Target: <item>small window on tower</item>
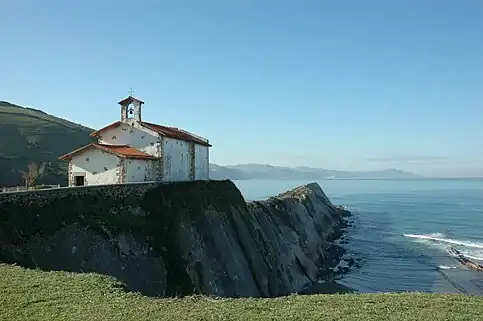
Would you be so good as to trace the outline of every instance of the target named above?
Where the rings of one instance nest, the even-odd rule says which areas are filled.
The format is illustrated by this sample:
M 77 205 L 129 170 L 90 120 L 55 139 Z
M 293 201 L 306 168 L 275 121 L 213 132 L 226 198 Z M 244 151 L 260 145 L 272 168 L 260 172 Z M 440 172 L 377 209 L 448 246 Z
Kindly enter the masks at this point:
M 128 119 L 133 118 L 134 118 L 134 112 L 135 112 L 133 104 L 130 104 L 127 108 L 127 117 Z

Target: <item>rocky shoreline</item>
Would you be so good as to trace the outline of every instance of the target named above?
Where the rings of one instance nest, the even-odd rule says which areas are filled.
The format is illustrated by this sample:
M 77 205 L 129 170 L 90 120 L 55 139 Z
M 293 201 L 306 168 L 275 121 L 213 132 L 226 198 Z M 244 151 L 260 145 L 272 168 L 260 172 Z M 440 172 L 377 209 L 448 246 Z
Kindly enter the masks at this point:
M 346 251 L 340 243 L 351 213 L 342 207 L 334 206 L 317 183 L 313 183 L 301 186 L 263 201 L 246 202 L 232 181 L 196 181 L 165 184 L 136 184 L 90 187 L 86 188 L 38 191 L 0 196 L 0 261 L 43 270 L 61 270 L 81 273 L 91 272 L 112 276 L 124 284 L 127 290 L 157 297 L 175 297 L 198 294 L 226 297 L 278 297 L 300 292 L 318 284 L 319 280 L 332 281 L 348 268 L 340 265 Z
M 324 273 L 321 275 L 321 279 L 298 293 L 303 295 L 318 294 L 331 294 L 354 293 L 359 291 L 337 282 L 339 280 L 343 279 L 343 276 L 351 272 L 353 269 L 361 267 L 360 258 L 355 258 L 350 255 L 343 246 L 349 242 L 346 235 L 348 227 L 352 227 L 354 223 L 351 219 L 352 213 L 343 206 L 334 206 L 335 208 L 343 213 L 343 220 L 338 231 L 334 233 L 331 239 L 333 243 L 332 250 L 331 252 L 333 256 L 332 266 Z

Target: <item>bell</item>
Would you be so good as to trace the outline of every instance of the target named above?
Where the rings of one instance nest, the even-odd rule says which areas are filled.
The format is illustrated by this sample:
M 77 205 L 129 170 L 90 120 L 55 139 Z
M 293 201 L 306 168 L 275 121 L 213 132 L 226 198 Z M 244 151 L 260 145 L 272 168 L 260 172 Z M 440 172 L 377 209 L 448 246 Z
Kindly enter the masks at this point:
M 129 111 L 130 116 L 131 115 L 133 114 L 133 110 L 131 108 Z

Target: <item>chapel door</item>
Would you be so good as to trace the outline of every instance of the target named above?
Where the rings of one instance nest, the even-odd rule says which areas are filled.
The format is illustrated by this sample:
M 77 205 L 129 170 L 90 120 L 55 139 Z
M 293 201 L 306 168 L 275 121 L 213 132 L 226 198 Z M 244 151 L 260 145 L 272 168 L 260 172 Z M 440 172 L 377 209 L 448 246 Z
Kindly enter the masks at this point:
M 75 176 L 75 182 L 74 180 L 75 186 L 84 186 L 85 181 L 84 180 L 84 176 Z

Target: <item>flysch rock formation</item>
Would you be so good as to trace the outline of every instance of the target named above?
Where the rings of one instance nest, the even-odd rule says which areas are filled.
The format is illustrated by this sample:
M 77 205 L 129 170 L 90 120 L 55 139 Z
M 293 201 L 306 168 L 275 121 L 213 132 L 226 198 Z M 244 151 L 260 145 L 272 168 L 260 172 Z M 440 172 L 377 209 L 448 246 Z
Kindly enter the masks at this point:
M 220 181 L 202 181 L 159 184 L 136 184 L 100 186 L 0 194 L 0 262 L 47 270 L 62 270 L 76 272 L 93 272 L 109 275 L 120 281 L 126 289 L 160 297 L 199 294 L 234 297 L 273 297 L 298 292 L 321 279 L 338 263 L 344 250 L 334 243 L 345 226 L 344 217 L 350 214 L 345 210 L 334 206 L 317 183 L 305 185 L 263 201 L 245 202 L 240 192 L 230 180 Z

